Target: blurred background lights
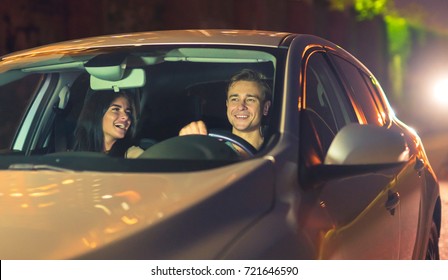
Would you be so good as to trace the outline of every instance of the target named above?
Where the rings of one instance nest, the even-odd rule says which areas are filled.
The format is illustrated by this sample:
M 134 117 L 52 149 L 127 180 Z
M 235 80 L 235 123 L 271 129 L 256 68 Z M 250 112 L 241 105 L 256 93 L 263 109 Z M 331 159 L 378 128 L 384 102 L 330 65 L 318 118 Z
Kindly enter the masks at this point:
M 448 75 L 447 77 L 439 80 L 435 83 L 433 91 L 434 93 L 435 101 L 440 104 L 443 105 L 448 105 Z

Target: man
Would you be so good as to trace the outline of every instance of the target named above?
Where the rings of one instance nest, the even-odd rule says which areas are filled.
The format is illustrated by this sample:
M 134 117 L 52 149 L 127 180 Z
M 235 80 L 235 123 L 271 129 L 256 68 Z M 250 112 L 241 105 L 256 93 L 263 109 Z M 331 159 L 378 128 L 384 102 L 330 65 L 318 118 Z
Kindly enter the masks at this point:
M 227 117 L 232 127 L 232 133 L 244 139 L 259 151 L 264 141 L 262 129 L 262 117 L 267 116 L 271 103 L 271 91 L 266 82 L 263 74 L 248 69 L 244 69 L 232 77 L 228 86 L 226 103 L 227 109 Z M 189 124 L 180 130 L 179 135 L 200 134 L 207 135 L 207 128 L 203 121 L 197 121 Z M 240 148 L 234 145 L 234 149 L 243 154 Z

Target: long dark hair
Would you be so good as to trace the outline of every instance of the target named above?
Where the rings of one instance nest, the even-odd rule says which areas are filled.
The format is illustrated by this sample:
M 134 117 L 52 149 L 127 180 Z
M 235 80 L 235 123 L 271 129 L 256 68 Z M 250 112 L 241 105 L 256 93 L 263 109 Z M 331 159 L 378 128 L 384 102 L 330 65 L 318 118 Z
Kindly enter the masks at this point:
M 120 97 L 126 98 L 130 105 L 131 111 L 131 124 L 124 138 L 122 139 L 118 139 L 114 144 L 108 154 L 115 157 L 124 157 L 125 154 L 128 148 L 133 145 L 136 127 L 137 116 L 136 108 L 134 100 L 130 94 L 126 92 L 122 92 L 116 93 L 112 91 L 99 91 L 92 94 L 91 95 L 86 102 L 79 116 L 77 126 L 74 133 L 75 137 L 74 147 L 73 151 L 82 151 L 103 152 L 104 142 L 104 136 L 102 124 L 103 117 L 106 112 L 114 100 Z

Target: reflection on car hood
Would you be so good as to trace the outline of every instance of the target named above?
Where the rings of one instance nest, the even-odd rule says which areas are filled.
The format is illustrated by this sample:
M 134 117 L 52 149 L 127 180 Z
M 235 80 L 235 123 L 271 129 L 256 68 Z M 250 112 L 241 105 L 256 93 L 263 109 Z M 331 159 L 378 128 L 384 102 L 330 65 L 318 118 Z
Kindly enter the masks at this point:
M 19 51 L 0 57 L 0 67 L 4 62 L 10 63 L 20 59 L 38 57 L 45 55 L 54 54 L 65 55 L 91 49 L 117 46 L 121 47 L 126 46 L 158 45 L 163 44 L 189 44 L 193 43 L 216 44 L 223 44 L 227 45 L 231 44 L 278 47 L 289 33 L 283 32 L 248 30 L 211 30 L 199 30 L 172 30 L 153 32 L 144 32 L 106 35 L 59 42 L 30 49 Z
M 0 210 L 0 235 L 1 259 L 60 259 L 73 258 L 159 223 L 171 216 L 184 210 L 201 201 L 243 177 L 247 173 L 267 162 L 263 159 L 256 159 L 206 171 L 183 173 L 114 173 L 92 172 L 60 172 L 44 170 L 38 171 L 16 171 L 8 170 L 0 171 Z

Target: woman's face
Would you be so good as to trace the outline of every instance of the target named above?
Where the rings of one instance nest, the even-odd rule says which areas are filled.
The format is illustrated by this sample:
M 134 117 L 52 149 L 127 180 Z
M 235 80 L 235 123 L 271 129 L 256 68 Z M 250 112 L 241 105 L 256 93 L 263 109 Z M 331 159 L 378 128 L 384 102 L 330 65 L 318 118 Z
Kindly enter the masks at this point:
M 103 127 L 105 151 L 109 151 L 116 140 L 124 138 L 131 124 L 131 109 L 129 103 L 127 99 L 123 97 L 118 97 L 112 102 L 103 117 L 102 127 Z

